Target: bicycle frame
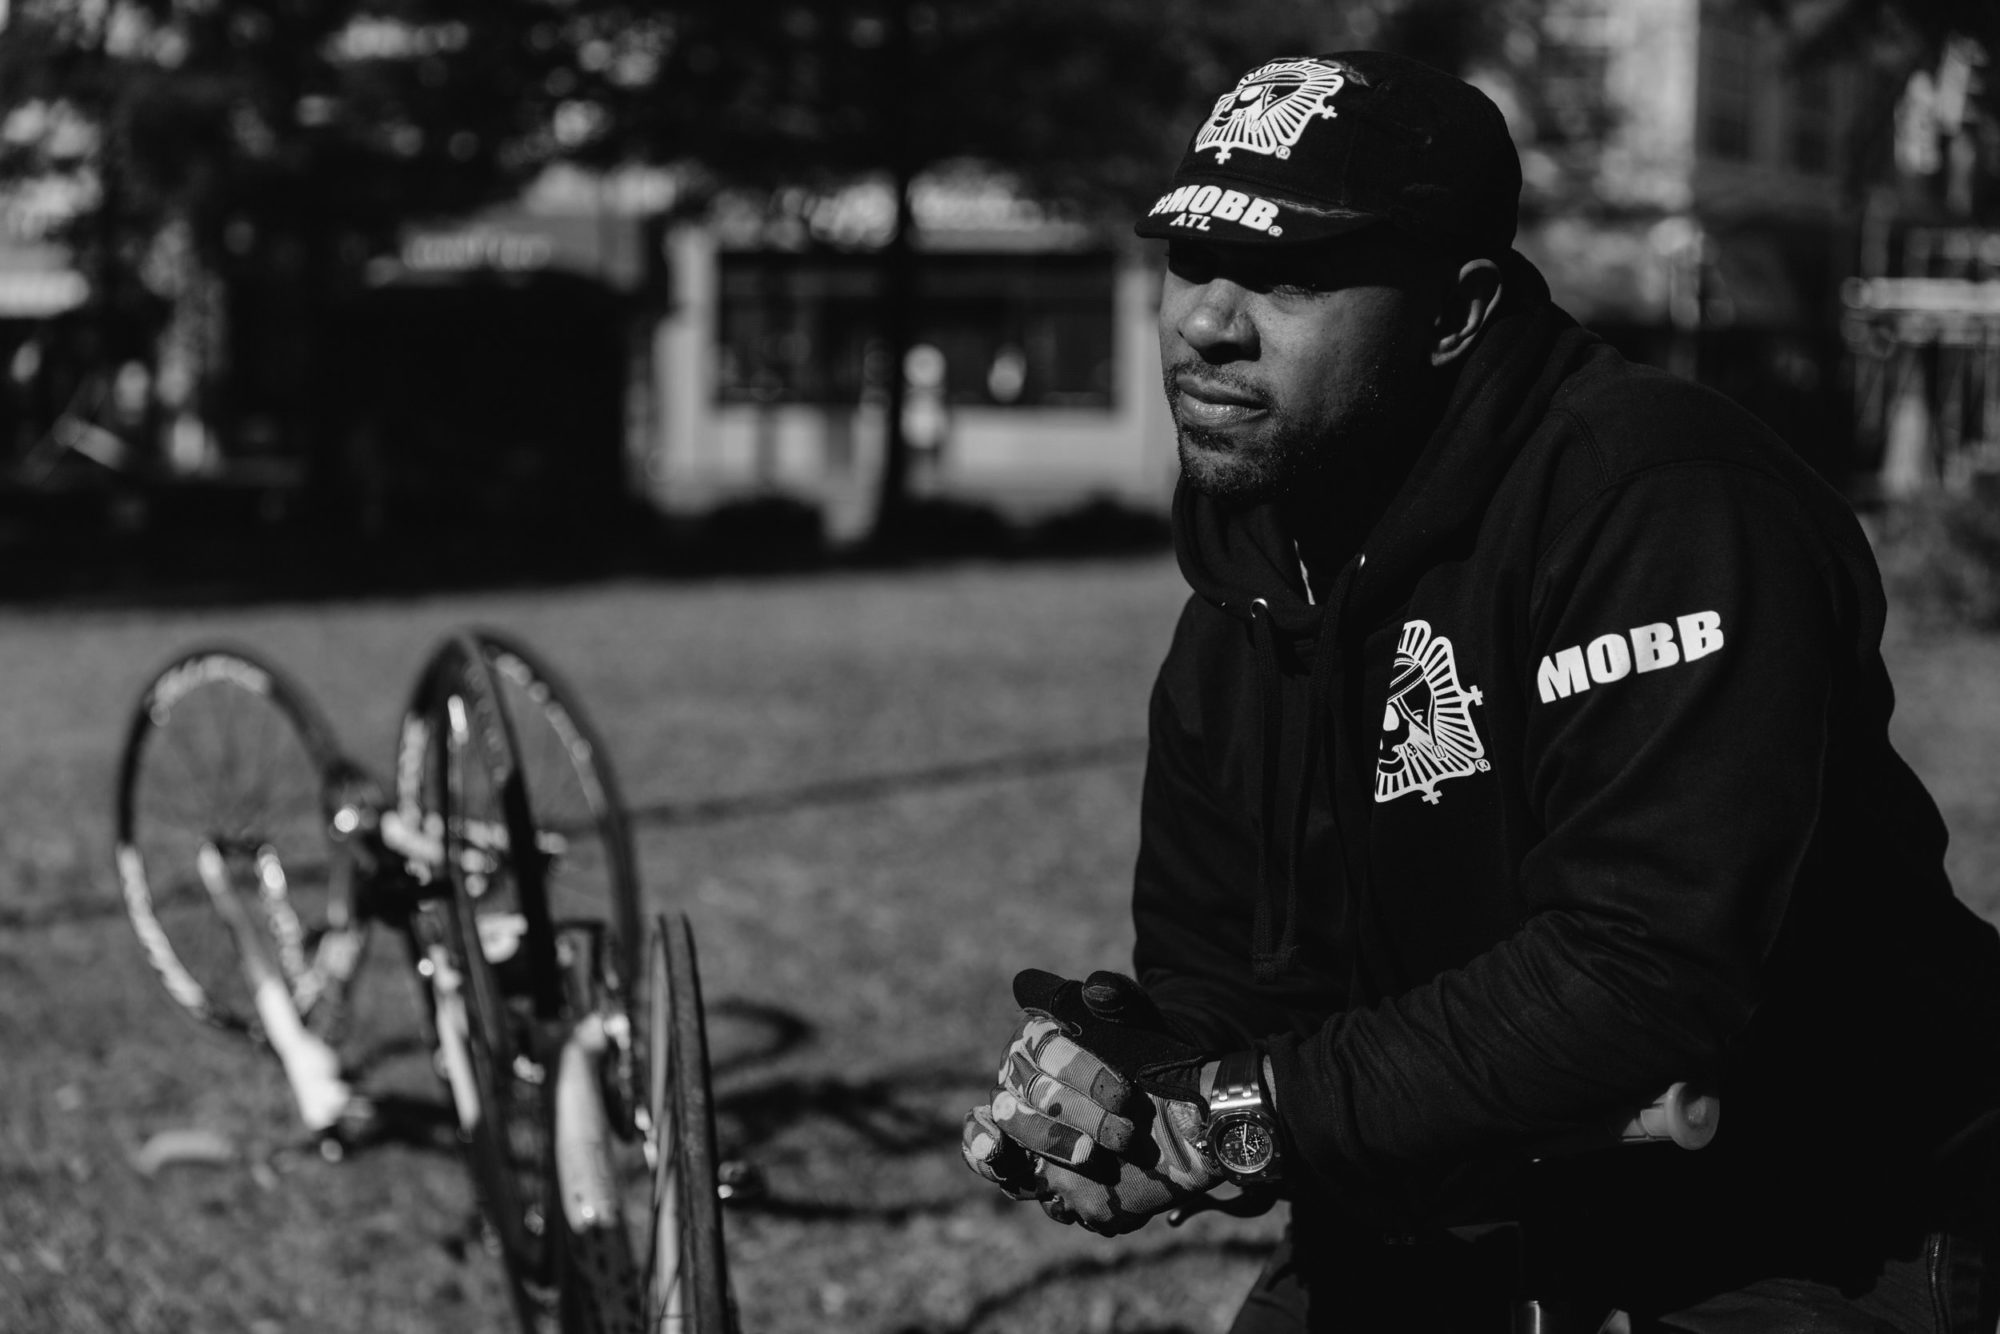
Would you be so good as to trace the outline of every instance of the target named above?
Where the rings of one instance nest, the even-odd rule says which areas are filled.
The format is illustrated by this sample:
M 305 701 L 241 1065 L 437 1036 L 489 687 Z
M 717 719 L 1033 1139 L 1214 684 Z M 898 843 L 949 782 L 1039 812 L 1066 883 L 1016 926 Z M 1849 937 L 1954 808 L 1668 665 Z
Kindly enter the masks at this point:
M 268 846 L 250 853 L 256 887 L 254 907 L 276 945 L 275 957 L 253 919 L 253 906 L 232 877 L 227 856 L 212 841 L 196 853 L 197 874 L 208 900 L 230 934 L 265 1037 L 280 1060 L 302 1122 L 331 1158 L 339 1156 L 342 1121 L 362 1100 L 342 1074 L 341 1060 L 330 1042 L 307 1026 L 307 1016 L 330 997 L 343 995 L 361 959 L 363 938 L 373 917 L 416 917 L 426 910 L 423 888 L 442 873 L 443 840 L 395 811 L 361 810 L 349 802 L 334 813 L 334 830 L 345 839 L 362 833 L 365 843 L 357 852 L 371 867 L 362 897 L 374 910 L 326 930 L 310 958 L 280 862 Z M 428 982 L 439 1058 L 462 1129 L 475 1124 L 481 1112 L 466 1046 L 467 1019 L 460 978 L 433 930 L 423 932 L 427 940 L 415 970 Z
M 352 1102 L 353 1092 L 340 1073 L 340 1058 L 330 1045 L 307 1028 L 279 961 L 273 960 L 230 879 L 224 857 L 214 843 L 208 841 L 197 852 L 197 871 L 211 902 L 230 931 L 266 1037 L 278 1055 L 306 1128 L 319 1135 L 331 1131 Z M 267 850 L 259 849 L 260 893 L 268 917 L 280 922 L 289 917 L 294 929 L 297 921 L 284 902 L 282 873 Z M 282 952 L 293 947 L 281 929 L 275 932 Z
M 267 1038 L 279 1057 L 304 1126 L 334 1148 L 339 1125 L 360 1097 L 342 1076 L 339 1058 L 331 1045 L 307 1027 L 303 1018 L 322 997 L 343 989 L 361 953 L 360 940 L 371 918 L 409 915 L 421 952 L 414 967 L 429 989 L 434 1044 L 459 1130 L 469 1135 L 484 1114 L 470 1052 L 465 980 L 450 958 L 439 925 L 424 923 L 436 899 L 424 887 L 441 882 L 446 848 L 439 832 L 394 809 L 364 812 L 345 804 L 334 815 L 341 833 L 368 837 L 362 855 L 374 866 L 363 894 L 372 914 L 326 933 L 308 963 L 298 922 L 287 901 L 283 870 L 267 848 L 256 854 L 258 904 L 279 947 L 279 958 L 272 958 L 218 848 L 206 844 L 198 857 L 198 870 L 211 902 L 231 932 Z M 561 1205 L 568 1227 L 581 1239 L 602 1231 L 623 1244 L 624 1212 L 617 1184 L 611 1123 L 603 1098 L 601 1069 L 607 1054 L 630 1043 L 627 1017 L 593 1010 L 567 1033 L 555 1063 L 553 1156 Z M 483 936 L 509 934 L 506 918 L 486 918 L 477 947 L 493 955 L 505 948 Z M 589 993 L 592 966 L 587 957 L 572 967 L 571 988 Z M 505 831 L 475 828 L 470 842 L 489 851 Z

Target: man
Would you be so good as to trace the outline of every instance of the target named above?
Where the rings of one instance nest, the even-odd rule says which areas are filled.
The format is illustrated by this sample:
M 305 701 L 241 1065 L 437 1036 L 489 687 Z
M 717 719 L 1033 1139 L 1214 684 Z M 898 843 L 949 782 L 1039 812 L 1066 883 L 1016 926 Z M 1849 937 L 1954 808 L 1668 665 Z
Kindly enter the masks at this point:
M 1060 1220 L 1120 1233 L 1233 1180 L 1291 1201 L 1288 1240 L 1245 1306 L 1237 1329 L 1498 1329 L 1521 1263 L 1510 1231 L 1470 1226 L 1531 1215 L 1529 1264 L 1562 1295 L 1672 1330 L 1993 1328 L 1995 1284 L 1984 1281 L 1989 1125 L 2000 1100 L 2000 938 L 1958 903 L 1940 867 L 1946 834 L 1932 801 L 1889 745 L 1881 581 L 1844 503 L 1754 419 L 1711 392 L 1628 363 L 1554 307 L 1536 270 L 1512 250 L 1520 167 L 1499 112 L 1470 86 L 1409 60 L 1361 52 L 1267 62 L 1222 96 L 1137 231 L 1168 242 L 1159 339 L 1184 470 L 1173 521 L 1190 598 L 1154 690 L 1134 904 L 1137 981 L 1104 972 L 1080 983 L 1029 971 L 1015 985 L 1028 1018 L 1008 1048 L 993 1101 L 967 1118 L 965 1153 L 975 1170 Z M 1726 1115 L 1707 1149 L 1623 1148 L 1525 1166 L 1550 1143 L 1617 1121 L 1683 1079 L 1719 1087 Z

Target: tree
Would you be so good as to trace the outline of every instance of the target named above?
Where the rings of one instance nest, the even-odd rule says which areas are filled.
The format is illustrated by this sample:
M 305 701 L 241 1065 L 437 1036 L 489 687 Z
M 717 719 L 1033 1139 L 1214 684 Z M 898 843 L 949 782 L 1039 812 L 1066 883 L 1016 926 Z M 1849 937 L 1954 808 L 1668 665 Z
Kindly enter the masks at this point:
M 455 214 L 515 191 L 555 150 L 541 88 L 562 54 L 538 48 L 527 35 L 540 6 L 469 0 L 305 0 L 253 8 L 207 0 L 17 0 L 0 47 L 0 189 L 61 188 L 71 207 L 60 233 L 92 285 L 92 310 L 107 357 L 143 356 L 167 335 L 169 361 L 198 342 L 187 392 L 193 412 L 211 421 L 226 414 L 223 318 L 246 284 L 285 290 L 295 317 L 286 331 L 309 387 L 321 315 L 409 219 Z
M 1989 0 L 1737 0 L 1775 20 L 1787 33 L 1793 63 L 1804 68 L 1840 60 L 1859 61 L 1869 76 L 1860 134 L 1848 157 L 1848 185 L 1854 194 L 1891 176 L 1898 103 L 1905 97 L 1913 76 L 1929 74 L 1952 62 L 1962 65 L 1967 46 L 1985 69 L 1969 80 L 1967 104 L 1959 114 L 1989 126 L 1989 138 L 2000 131 L 2000 6 Z M 1989 142 L 1983 165 L 1989 176 L 2000 164 Z

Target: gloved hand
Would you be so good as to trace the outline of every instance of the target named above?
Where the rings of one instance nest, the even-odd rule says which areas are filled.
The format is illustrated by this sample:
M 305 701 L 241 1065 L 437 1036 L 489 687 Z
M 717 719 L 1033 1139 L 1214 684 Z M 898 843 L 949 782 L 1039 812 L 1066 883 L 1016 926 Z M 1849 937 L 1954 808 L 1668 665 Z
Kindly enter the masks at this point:
M 968 1167 L 1015 1200 L 1035 1200 L 1043 1193 L 1043 1184 L 1039 1171 L 1040 1160 L 1003 1133 L 994 1121 L 990 1105 L 973 1108 L 966 1116 L 962 1130 L 961 1154 Z
M 1136 1230 L 1155 1217 L 1223 1183 L 1224 1177 L 1212 1159 L 1197 1147 L 1207 1117 L 1203 1104 L 1142 1094 L 1145 1104 L 1139 1119 L 1140 1134 L 1119 1154 L 1097 1153 L 1076 1168 L 1042 1160 L 1043 1209 L 1054 1221 L 1078 1224 L 1099 1235 L 1116 1236 Z
M 1004 1057 L 991 1110 L 998 1128 L 1036 1154 L 1071 1168 L 1085 1163 L 1096 1146 L 1118 1155 L 1135 1141 L 1135 1121 L 1148 1095 L 1200 1105 L 1199 1072 L 1206 1055 L 1183 1038 L 1137 983 L 1119 974 L 1099 970 L 1082 983 L 1032 968 L 1016 975 L 1013 993 L 1026 1014 Z
M 976 1109 L 966 1122 L 964 1153 L 969 1166 L 1016 1198 L 1023 1198 L 1022 1149 L 1041 1173 L 1036 1191 L 1050 1217 L 1109 1235 L 1125 1232 L 1222 1180 L 1221 1173 L 1197 1145 L 1206 1119 L 1198 1083 L 1204 1053 L 1180 1036 L 1137 983 L 1119 974 L 1098 971 L 1081 984 L 1037 969 L 1016 976 L 1014 991 L 1027 1016 L 1010 1043 L 990 1108 Z

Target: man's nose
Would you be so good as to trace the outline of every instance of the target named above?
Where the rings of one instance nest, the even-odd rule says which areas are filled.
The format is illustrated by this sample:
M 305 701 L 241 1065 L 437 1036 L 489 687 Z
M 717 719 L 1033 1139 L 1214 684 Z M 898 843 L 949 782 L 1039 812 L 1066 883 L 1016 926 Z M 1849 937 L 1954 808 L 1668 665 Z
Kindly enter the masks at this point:
M 1179 332 L 1190 348 L 1207 358 L 1255 356 L 1257 348 L 1257 333 L 1247 308 L 1245 288 L 1226 278 L 1215 278 L 1201 287 L 1179 323 Z

